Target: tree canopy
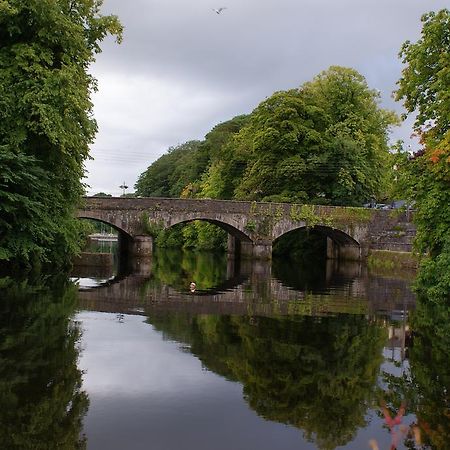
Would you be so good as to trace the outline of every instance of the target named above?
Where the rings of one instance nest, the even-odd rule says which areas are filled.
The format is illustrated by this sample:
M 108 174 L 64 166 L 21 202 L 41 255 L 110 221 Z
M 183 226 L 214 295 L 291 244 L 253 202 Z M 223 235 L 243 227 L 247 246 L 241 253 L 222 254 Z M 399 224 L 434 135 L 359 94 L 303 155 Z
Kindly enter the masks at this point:
M 264 200 L 300 201 L 325 204 L 360 205 L 372 197 L 380 195 L 383 188 L 388 158 L 388 130 L 397 120 L 394 114 L 378 107 L 377 102 L 379 94 L 368 87 L 364 77 L 352 69 L 333 66 L 298 89 L 276 93 L 259 105 L 252 113 L 249 127 L 244 132 L 242 150 L 247 149 L 248 161 L 246 172 L 235 192 L 237 198 Z
M 416 202 L 417 212 L 415 218 L 418 227 L 417 246 L 420 253 L 428 253 L 431 258 L 424 259 L 419 277 L 423 291 L 435 298 L 449 299 L 450 293 L 450 277 L 448 269 L 450 262 L 450 87 L 450 10 L 444 9 L 436 13 L 432 12 L 422 15 L 423 28 L 420 39 L 415 43 L 405 42 L 400 53 L 405 65 L 396 95 L 398 100 L 403 100 L 408 114 L 417 113 L 414 126 L 423 146 L 422 150 L 416 154 L 410 165 L 410 175 L 411 191 Z
M 450 12 L 447 8 L 436 12 L 430 12 L 423 15 L 421 19 L 423 25 L 421 36 L 415 44 L 407 40 L 401 48 L 400 56 L 405 65 L 396 95 L 398 100 L 404 100 L 404 105 L 408 114 L 416 112 L 415 125 L 417 133 L 425 133 L 427 139 L 441 140 L 448 132 L 450 128 L 450 94 L 449 90 L 450 80 Z
M 108 34 L 114 34 L 120 41 L 122 29 L 117 17 L 100 15 L 102 0 L 28 0 L 3 0 L 0 4 L 0 223 L 0 259 L 22 263 L 51 260 L 55 265 L 65 262 L 78 248 L 77 226 L 73 212 L 85 190 L 81 180 L 84 174 L 84 162 L 89 156 L 89 145 L 93 140 L 96 130 L 96 123 L 92 116 L 91 94 L 96 88 L 96 81 L 87 71 L 100 49 L 99 43 Z
M 382 195 L 389 156 L 388 128 L 398 122 L 394 113 L 381 109 L 378 105 L 379 94 L 369 88 L 363 76 L 352 69 L 333 66 L 299 88 L 277 92 L 259 104 L 250 115 L 237 117 L 216 126 L 196 148 L 192 149 L 188 143 L 169 151 L 149 167 L 139 180 L 136 186 L 139 195 L 159 195 L 160 178 L 165 178 L 165 192 L 177 195 L 213 198 L 276 201 L 296 201 L 325 204 L 360 205 L 372 197 Z M 190 170 L 192 160 L 199 160 L 198 154 L 202 154 L 202 165 L 197 164 L 198 172 Z M 173 173 L 172 166 L 185 175 L 184 179 Z M 181 184 L 189 179 L 188 173 L 191 178 L 180 193 Z M 162 167 L 173 177 L 164 177 Z
M 162 156 L 143 173 L 140 176 L 135 186 L 138 195 L 152 197 L 179 197 L 182 191 L 189 183 L 197 178 L 199 174 L 198 164 L 198 153 L 199 141 L 190 141 L 183 144 L 169 148 L 168 152 Z

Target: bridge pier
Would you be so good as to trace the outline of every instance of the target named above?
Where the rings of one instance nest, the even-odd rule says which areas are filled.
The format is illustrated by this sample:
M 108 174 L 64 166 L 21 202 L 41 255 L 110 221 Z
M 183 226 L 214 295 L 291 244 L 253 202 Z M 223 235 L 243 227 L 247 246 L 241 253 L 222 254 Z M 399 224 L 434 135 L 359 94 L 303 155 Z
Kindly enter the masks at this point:
M 264 259 L 268 260 L 272 259 L 272 243 L 260 243 L 256 244 L 256 242 L 253 247 L 253 257 L 259 259 Z
M 340 244 L 331 239 L 332 238 L 327 237 L 327 259 L 343 260 L 352 261 L 360 261 L 362 258 L 362 254 L 361 249 L 358 245 L 344 244 Z
M 240 241 L 240 257 L 245 259 L 249 259 L 253 258 L 253 246 L 254 246 L 253 242 Z
M 153 252 L 153 239 L 151 236 L 141 235 L 137 235 L 139 236 L 134 236 L 132 244 L 132 248 L 131 250 L 132 256 L 139 257 L 148 257 L 152 256 Z
M 240 254 L 241 258 L 258 259 L 264 259 L 268 260 L 272 259 L 272 243 L 266 242 L 261 243 L 245 242 L 241 241 L 241 250 Z
M 229 255 L 233 255 L 237 253 L 238 252 L 239 242 L 238 238 L 230 234 L 228 234 L 227 249 L 227 251 Z
M 148 277 L 150 277 L 152 270 L 153 257 L 146 257 L 137 257 L 132 259 L 132 271 L 133 275 L 138 275 Z
M 228 239 L 228 245 L 227 249 L 229 254 L 238 254 L 240 258 L 245 259 L 272 259 L 272 243 L 268 242 L 254 243 L 250 241 L 245 241 L 229 234 Z

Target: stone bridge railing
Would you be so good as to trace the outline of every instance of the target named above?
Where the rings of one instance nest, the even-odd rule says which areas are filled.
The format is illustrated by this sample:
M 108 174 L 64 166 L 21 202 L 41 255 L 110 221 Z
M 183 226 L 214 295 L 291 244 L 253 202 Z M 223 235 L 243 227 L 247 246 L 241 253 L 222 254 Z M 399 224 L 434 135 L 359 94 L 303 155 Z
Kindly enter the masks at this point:
M 279 203 L 249 202 L 202 199 L 132 198 L 110 198 L 91 197 L 85 199 L 84 205 L 77 213 L 78 217 L 98 220 L 115 227 L 126 241 L 132 246 L 134 255 L 151 255 L 152 243 L 152 235 L 158 230 L 172 227 L 177 224 L 201 220 L 215 224 L 229 232 L 229 242 L 228 247 L 230 252 L 238 251 L 244 256 L 260 258 L 270 258 L 274 241 L 285 234 L 301 228 L 313 228 L 327 237 L 327 253 L 329 258 L 352 259 L 363 259 L 371 248 L 382 248 L 397 245 L 396 250 L 411 250 L 411 238 L 414 232 L 407 213 L 394 210 L 376 210 L 372 209 Z

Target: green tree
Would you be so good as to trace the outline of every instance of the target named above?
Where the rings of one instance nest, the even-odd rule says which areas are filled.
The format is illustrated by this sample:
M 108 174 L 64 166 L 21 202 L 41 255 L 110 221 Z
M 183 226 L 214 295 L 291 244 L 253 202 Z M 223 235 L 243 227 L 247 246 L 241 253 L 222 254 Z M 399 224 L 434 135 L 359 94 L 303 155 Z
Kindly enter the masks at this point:
M 392 112 L 379 107 L 380 95 L 378 91 L 369 88 L 364 77 L 354 69 L 333 66 L 320 74 L 311 82 L 305 83 L 302 87 L 302 93 L 307 102 L 322 109 L 327 116 L 326 136 L 330 138 L 330 167 L 334 175 L 329 182 L 332 187 L 332 192 L 326 195 L 334 196 L 342 204 L 360 204 L 370 198 L 382 195 L 387 182 L 385 175 L 389 162 L 388 134 L 391 127 L 399 123 L 398 117 Z M 323 170 L 328 171 L 326 165 Z
M 422 35 L 416 43 L 405 42 L 401 50 L 400 55 L 405 65 L 396 95 L 398 100 L 403 100 L 408 114 L 417 113 L 414 126 L 423 146 L 423 150 L 417 153 L 410 166 L 411 180 L 411 187 L 416 204 L 417 212 L 414 217 L 417 224 L 417 247 L 420 253 L 428 253 L 429 257 L 423 260 L 419 277 L 419 290 L 432 298 L 448 300 L 450 293 L 450 277 L 448 269 L 450 262 L 450 93 L 449 89 L 450 79 L 450 10 L 444 9 L 436 13 L 432 12 L 422 15 Z
M 304 177 L 307 171 L 307 154 L 312 153 L 322 147 L 324 143 L 322 135 L 320 111 L 310 111 L 297 90 L 274 93 L 269 99 L 261 103 L 251 114 L 250 123 L 246 129 L 242 130 L 237 141 L 239 145 L 237 152 L 247 157 L 247 167 L 235 191 L 235 198 L 260 200 L 275 195 L 284 195 L 292 200 L 305 199 L 308 195 L 308 187 Z
M 101 0 L 1 0 L 0 5 L 0 200 L 0 260 L 27 263 L 35 261 L 50 261 L 57 265 L 63 264 L 79 249 L 77 227 L 73 214 L 85 190 L 81 180 L 84 174 L 84 163 L 89 155 L 89 145 L 93 140 L 96 130 L 96 124 L 92 116 L 91 94 L 96 88 L 96 81 L 87 71 L 100 49 L 99 43 L 109 32 L 120 38 L 122 29 L 117 17 L 100 15 Z
M 434 142 L 440 141 L 450 128 L 450 96 L 449 92 L 450 68 L 450 12 L 447 8 L 436 12 L 430 12 L 423 15 L 421 19 L 423 25 L 420 39 L 415 43 L 406 40 L 401 49 L 400 56 L 405 66 L 402 72 L 402 77 L 399 82 L 399 88 L 396 94 L 398 100 L 403 100 L 407 112 L 404 116 L 417 111 L 415 122 L 416 131 L 425 137 L 429 145 L 431 138 Z
M 261 104 L 252 112 L 248 129 L 243 130 L 240 151 L 248 156 L 249 161 L 243 177 L 235 192 L 237 198 L 261 200 L 301 201 L 326 204 L 360 205 L 372 197 L 381 195 L 385 188 L 385 174 L 389 158 L 388 133 L 390 126 L 396 124 L 398 120 L 394 113 L 378 108 L 379 93 L 369 88 L 363 76 L 354 70 L 341 67 L 332 67 L 298 89 L 276 93 Z

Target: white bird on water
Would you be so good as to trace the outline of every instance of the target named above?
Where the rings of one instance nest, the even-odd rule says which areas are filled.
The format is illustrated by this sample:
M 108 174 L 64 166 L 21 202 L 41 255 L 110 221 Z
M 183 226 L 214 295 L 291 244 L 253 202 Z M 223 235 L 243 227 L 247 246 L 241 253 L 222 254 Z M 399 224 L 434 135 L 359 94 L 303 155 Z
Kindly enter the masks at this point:
M 228 8 L 224 7 L 221 7 L 217 9 L 212 8 L 214 9 L 211 9 L 218 14 L 219 14 L 224 10 Z

